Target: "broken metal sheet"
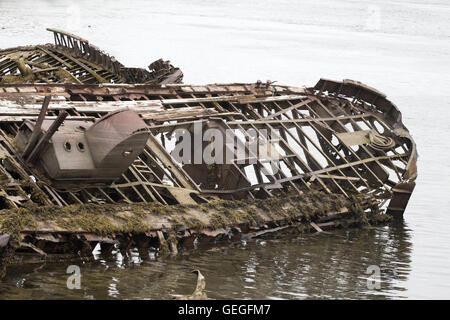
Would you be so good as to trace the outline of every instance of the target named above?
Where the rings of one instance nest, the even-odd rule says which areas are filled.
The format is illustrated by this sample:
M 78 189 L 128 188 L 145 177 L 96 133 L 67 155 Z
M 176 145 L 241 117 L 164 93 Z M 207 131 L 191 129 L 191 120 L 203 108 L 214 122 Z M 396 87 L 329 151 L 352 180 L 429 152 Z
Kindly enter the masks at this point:
M 402 215 L 407 205 L 410 198 L 415 187 L 415 182 L 403 182 L 395 185 L 392 189 L 393 195 L 391 200 L 387 209 L 387 213 L 395 215 Z
M 363 131 L 348 132 L 340 133 L 336 133 L 336 135 L 346 146 L 350 146 L 367 144 L 370 142 L 369 138 L 369 134 L 372 130 L 361 130 Z

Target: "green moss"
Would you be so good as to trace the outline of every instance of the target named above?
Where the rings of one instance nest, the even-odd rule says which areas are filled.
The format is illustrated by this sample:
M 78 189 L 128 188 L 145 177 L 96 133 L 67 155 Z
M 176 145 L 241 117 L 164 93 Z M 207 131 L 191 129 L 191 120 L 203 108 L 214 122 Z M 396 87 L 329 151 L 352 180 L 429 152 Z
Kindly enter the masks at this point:
M 77 231 L 81 230 L 102 235 L 117 232 L 127 232 L 140 233 L 150 231 L 152 227 L 145 222 L 146 213 L 138 207 L 121 206 L 105 204 L 101 205 L 97 204 L 87 204 L 83 205 L 72 205 L 64 207 L 54 206 L 44 206 L 30 205 L 26 208 L 20 209 L 11 209 L 5 214 L 0 215 L 0 224 L 3 225 L 5 220 L 10 216 L 17 217 L 22 216 L 24 230 L 34 230 L 38 222 L 52 221 L 60 228 L 71 231 Z
M 80 82 L 76 80 L 76 78 L 69 72 L 62 68 L 60 68 L 55 72 L 55 76 L 58 78 L 59 82 L 66 83 L 68 83 L 79 84 Z
M 28 220 L 25 217 L 24 210 L 19 209 L 16 216 L 11 214 L 4 216 L 1 222 L 0 227 L 0 234 L 9 234 L 10 238 L 8 243 L 3 250 L 0 261 L 0 280 L 4 277 L 6 273 L 6 268 L 11 262 L 14 256 L 16 249 L 21 246 L 21 237 L 20 233 L 24 227 L 24 221 Z
M 169 245 L 167 241 L 161 241 L 159 245 L 159 255 L 162 256 L 166 256 L 170 254 L 170 252 Z
M 228 220 L 224 215 L 216 212 L 214 212 L 210 217 L 210 224 L 214 229 L 223 228 L 229 225 Z
M 18 75 L 7 75 L 0 77 L 0 84 L 15 84 L 32 83 L 35 79 L 35 78 L 33 74 L 30 74 L 26 76 Z
M 215 199 L 208 203 L 196 205 L 175 205 L 169 206 L 156 203 L 112 204 L 91 204 L 73 205 L 62 207 L 52 205 L 48 206 L 40 206 L 29 201 L 24 208 L 3 210 L 0 215 L 0 234 L 11 234 L 11 240 L 7 248 L 3 250 L 4 259 L 0 260 L 0 276 L 5 273 L 6 267 L 10 262 L 14 255 L 15 250 L 20 247 L 21 231 L 26 230 L 32 231 L 37 230 L 42 226 L 47 229 L 54 225 L 55 230 L 91 232 L 100 235 L 109 235 L 115 233 L 130 233 L 135 235 L 158 229 L 151 226 L 148 221 L 158 221 L 159 216 L 164 223 L 168 220 L 169 224 L 164 231 L 168 238 L 160 243 L 160 255 L 170 254 L 170 248 L 176 248 L 177 244 L 176 232 L 182 227 L 199 232 L 205 229 L 214 229 L 237 226 L 263 226 L 284 225 L 289 224 L 293 226 L 292 230 L 300 233 L 313 232 L 310 222 L 318 222 L 320 218 L 331 213 L 336 214 L 333 218 L 335 228 L 347 227 L 356 220 L 358 224 L 363 225 L 385 223 L 391 220 L 391 216 L 380 214 L 377 203 L 366 195 L 353 195 L 349 200 L 340 195 L 329 194 L 312 190 L 302 194 L 284 193 L 265 200 L 249 200 L 231 201 Z M 345 213 L 339 213 L 343 207 L 350 209 Z
M 379 217 L 376 204 L 368 206 L 368 198 L 353 196 L 351 202 L 342 196 L 311 190 L 301 194 L 285 194 L 262 200 L 242 200 L 238 201 L 214 200 L 208 203 L 191 206 L 175 205 L 169 206 L 156 203 L 112 204 L 94 204 L 72 205 L 64 207 L 54 206 L 39 206 L 30 202 L 26 208 L 4 210 L 0 218 L 0 225 L 4 225 L 8 229 L 6 221 L 12 217 L 21 219 L 23 228 L 27 230 L 36 230 L 38 223 L 54 223 L 58 228 L 68 231 L 80 231 L 91 232 L 102 235 L 114 233 L 144 233 L 155 229 L 147 222 L 149 218 L 155 219 L 159 216 L 170 221 L 173 229 L 176 230 L 180 227 L 196 230 L 221 228 L 239 225 L 261 226 L 266 224 L 268 219 L 272 221 L 284 221 L 291 224 L 300 219 L 305 223 L 316 221 L 330 213 L 337 213 L 343 207 L 350 208 L 350 213 L 341 215 L 344 218 L 357 217 L 360 224 L 367 224 L 389 219 Z

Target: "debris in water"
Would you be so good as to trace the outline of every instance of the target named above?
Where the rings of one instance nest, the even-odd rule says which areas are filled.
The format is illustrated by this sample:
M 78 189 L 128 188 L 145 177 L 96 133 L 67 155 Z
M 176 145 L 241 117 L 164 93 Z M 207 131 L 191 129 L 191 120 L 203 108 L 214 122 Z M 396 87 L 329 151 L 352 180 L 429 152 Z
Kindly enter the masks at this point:
M 206 286 L 206 282 L 204 277 L 199 270 L 194 270 L 193 273 L 197 274 L 197 280 L 196 287 L 194 291 L 191 295 L 186 295 L 179 297 L 175 298 L 178 300 L 206 300 L 208 299 L 206 294 L 204 291 Z

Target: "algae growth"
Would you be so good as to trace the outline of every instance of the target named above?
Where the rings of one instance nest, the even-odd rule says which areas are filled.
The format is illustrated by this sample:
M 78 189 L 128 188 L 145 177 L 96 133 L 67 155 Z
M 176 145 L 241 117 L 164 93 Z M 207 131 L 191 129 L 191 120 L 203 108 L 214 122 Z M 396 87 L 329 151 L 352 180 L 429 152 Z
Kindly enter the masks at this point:
M 245 224 L 252 226 L 264 225 L 269 222 L 275 223 L 279 222 L 288 223 L 296 221 L 308 222 L 317 221 L 321 218 L 333 214 L 337 214 L 343 217 L 356 217 L 363 224 L 369 223 L 369 219 L 373 221 L 380 221 L 387 218 L 377 218 L 376 206 L 369 207 L 362 197 L 352 196 L 352 202 L 340 195 L 328 194 L 318 191 L 307 191 L 300 195 L 289 195 L 264 199 L 232 201 L 216 199 L 206 203 L 194 206 L 178 205 L 164 205 L 157 203 L 114 204 L 81 204 L 62 207 L 56 206 L 40 206 L 33 204 L 28 204 L 26 208 L 4 210 L 0 216 L 0 224 L 6 233 L 10 233 L 8 221 L 20 221 L 22 230 L 35 231 L 46 229 L 57 231 L 88 232 L 103 235 L 114 233 L 131 233 L 135 234 L 158 230 L 163 228 L 176 230 L 180 226 L 189 229 L 215 229 Z M 347 208 L 345 214 L 339 211 L 343 208 Z

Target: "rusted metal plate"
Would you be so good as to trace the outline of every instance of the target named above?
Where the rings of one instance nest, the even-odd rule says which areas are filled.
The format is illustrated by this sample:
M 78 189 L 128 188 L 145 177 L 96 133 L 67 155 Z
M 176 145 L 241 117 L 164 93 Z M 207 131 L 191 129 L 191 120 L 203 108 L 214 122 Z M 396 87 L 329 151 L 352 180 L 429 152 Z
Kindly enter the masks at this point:
M 415 187 L 415 182 L 403 182 L 399 183 L 392 188 L 393 195 L 391 201 L 390 199 L 389 205 L 386 212 L 395 216 L 402 216 L 408 203 L 413 191 Z
M 348 132 L 340 133 L 336 133 L 336 135 L 346 146 L 350 146 L 367 144 L 370 142 L 369 138 L 369 134 L 372 130 L 361 130 L 363 131 Z

